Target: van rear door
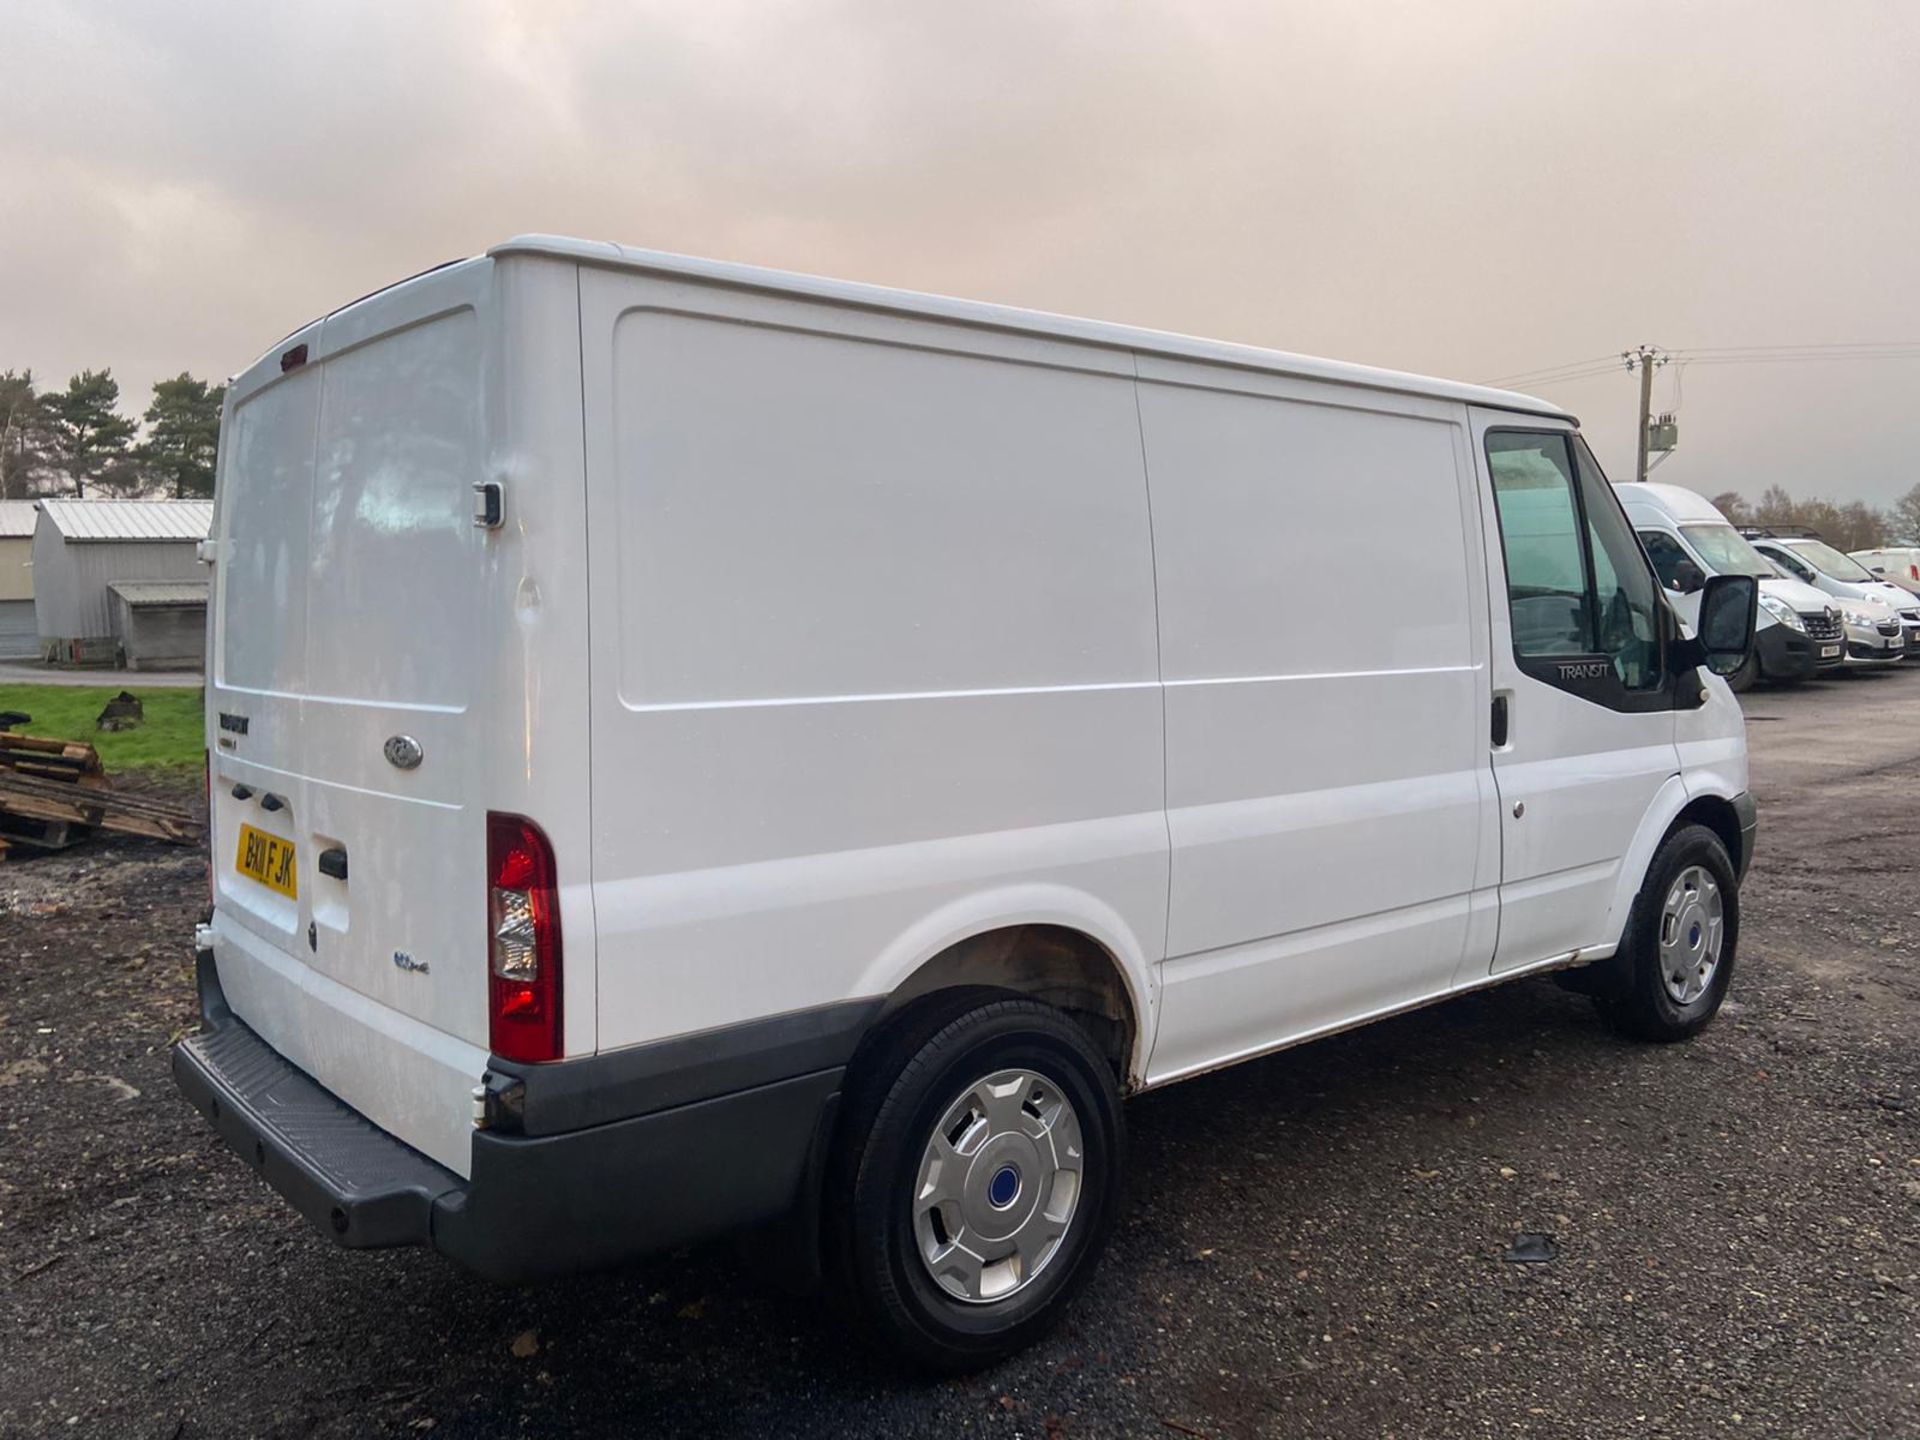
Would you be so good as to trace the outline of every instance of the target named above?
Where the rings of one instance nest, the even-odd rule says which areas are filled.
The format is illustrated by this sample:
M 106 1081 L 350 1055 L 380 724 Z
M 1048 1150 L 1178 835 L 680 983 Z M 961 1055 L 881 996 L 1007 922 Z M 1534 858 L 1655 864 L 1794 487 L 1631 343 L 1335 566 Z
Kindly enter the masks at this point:
M 485 814 L 472 800 L 482 745 L 473 720 L 486 553 L 471 508 L 484 461 L 483 342 L 489 260 L 442 269 L 361 302 L 300 333 L 234 386 L 218 490 L 209 700 L 216 956 L 230 1004 L 279 1051 L 369 1118 L 464 1174 L 468 1091 L 484 1064 L 486 1043 Z

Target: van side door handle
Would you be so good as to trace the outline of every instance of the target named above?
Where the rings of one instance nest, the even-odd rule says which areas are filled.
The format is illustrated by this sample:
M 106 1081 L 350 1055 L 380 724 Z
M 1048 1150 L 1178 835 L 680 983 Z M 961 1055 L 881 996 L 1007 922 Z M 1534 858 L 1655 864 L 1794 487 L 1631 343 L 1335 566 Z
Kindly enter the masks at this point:
M 1504 692 L 1496 695 L 1492 698 L 1490 733 L 1491 743 L 1494 748 L 1502 748 L 1507 744 L 1509 729 L 1509 697 Z

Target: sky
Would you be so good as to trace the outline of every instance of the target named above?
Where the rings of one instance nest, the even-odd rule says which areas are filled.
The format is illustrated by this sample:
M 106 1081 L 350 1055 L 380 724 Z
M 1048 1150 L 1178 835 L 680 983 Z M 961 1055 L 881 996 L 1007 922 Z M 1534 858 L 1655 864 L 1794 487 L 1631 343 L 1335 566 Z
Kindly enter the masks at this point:
M 85 366 L 111 366 L 134 413 L 154 380 L 183 370 L 224 379 L 301 323 L 383 284 L 525 231 L 557 232 L 1111 320 L 1470 380 L 1492 380 L 1653 344 L 1678 350 L 1920 342 L 1920 5 L 1911 0 L 1315 0 L 1315 4 L 1197 0 L 696 0 L 608 5 L 556 0 L 307 0 L 307 4 L 0 0 L 0 369 L 31 367 L 44 387 Z M 1656 376 L 1655 409 L 1679 409 L 1680 446 L 1655 475 L 1696 488 L 1889 502 L 1920 479 L 1920 358 L 1668 366 Z M 1622 369 L 1530 389 L 1576 412 L 1614 479 L 1631 477 L 1637 382 Z

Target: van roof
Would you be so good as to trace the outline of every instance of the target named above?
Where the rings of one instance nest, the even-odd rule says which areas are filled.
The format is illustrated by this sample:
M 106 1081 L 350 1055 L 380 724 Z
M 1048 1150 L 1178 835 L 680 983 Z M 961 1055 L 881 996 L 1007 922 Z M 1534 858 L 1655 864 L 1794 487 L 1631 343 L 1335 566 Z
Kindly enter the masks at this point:
M 1615 481 L 1616 493 L 1624 505 L 1632 509 L 1637 500 L 1645 507 L 1657 510 L 1676 523 L 1731 523 L 1707 498 L 1684 486 L 1651 482 Z
M 526 234 L 511 239 L 486 251 L 491 258 L 523 254 L 546 255 L 602 267 L 658 274 L 927 317 L 964 324 L 1039 335 L 1394 392 L 1408 393 L 1527 413 L 1577 423 L 1572 414 L 1548 402 L 1514 392 L 1337 361 L 987 303 L 963 300 L 625 246 L 542 234 Z

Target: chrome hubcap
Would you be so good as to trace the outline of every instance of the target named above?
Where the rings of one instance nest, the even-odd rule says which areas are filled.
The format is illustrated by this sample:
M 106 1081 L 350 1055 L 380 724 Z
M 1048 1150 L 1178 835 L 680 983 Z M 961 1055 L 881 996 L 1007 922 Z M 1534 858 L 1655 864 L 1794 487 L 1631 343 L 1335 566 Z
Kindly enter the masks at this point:
M 1026 1069 L 998 1070 L 966 1087 L 948 1107 L 925 1146 L 913 1198 L 913 1229 L 920 1256 L 932 1278 L 952 1297 L 974 1303 L 996 1302 L 1017 1293 L 1042 1272 L 1069 1231 L 1080 1195 L 1084 1156 L 1080 1123 L 1073 1107 L 1055 1083 Z
M 1668 994 L 1677 1006 L 1687 1006 L 1700 998 L 1710 986 L 1721 959 L 1724 917 L 1721 892 L 1713 876 L 1700 866 L 1689 866 L 1678 875 L 1669 890 L 1662 907 L 1659 946 L 1662 978 Z

